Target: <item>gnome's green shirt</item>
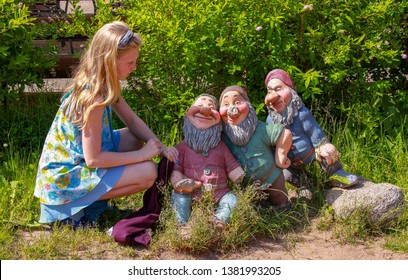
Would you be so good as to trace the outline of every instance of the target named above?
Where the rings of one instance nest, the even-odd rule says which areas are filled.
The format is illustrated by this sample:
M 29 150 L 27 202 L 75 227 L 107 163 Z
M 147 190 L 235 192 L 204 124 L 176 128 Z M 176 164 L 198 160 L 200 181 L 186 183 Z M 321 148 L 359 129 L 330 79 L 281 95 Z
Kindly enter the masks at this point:
M 223 140 L 246 172 L 246 180 L 255 181 L 260 181 L 262 188 L 266 188 L 275 181 L 282 172 L 282 169 L 276 166 L 275 159 L 275 144 L 284 128 L 283 125 L 277 124 L 266 124 L 268 123 L 258 121 L 257 127 L 246 146 L 240 146 L 234 145 L 227 136 L 223 133 Z

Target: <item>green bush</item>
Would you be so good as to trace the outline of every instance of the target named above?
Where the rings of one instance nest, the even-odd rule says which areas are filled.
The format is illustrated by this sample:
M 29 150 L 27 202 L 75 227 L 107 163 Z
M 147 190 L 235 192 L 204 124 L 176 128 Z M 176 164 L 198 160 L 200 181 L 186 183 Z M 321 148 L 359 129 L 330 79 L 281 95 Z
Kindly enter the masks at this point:
M 28 16 L 27 5 L 15 4 L 19 1 L 2 0 L 0 51 L 2 94 L 3 98 L 17 87 L 20 91 L 23 84 L 40 82 L 42 67 L 48 66 L 39 56 L 44 54 L 30 45 L 35 38 L 53 39 L 80 36 L 91 36 L 105 23 L 119 19 L 126 21 L 133 29 L 142 35 L 144 44 L 136 73 L 129 80 L 131 90 L 151 105 L 156 114 L 156 118 L 178 134 L 181 119 L 194 97 L 205 91 L 218 96 L 223 88 L 234 83 L 246 87 L 261 119 L 267 115 L 262 102 L 265 94 L 264 78 L 268 71 L 274 68 L 282 68 L 290 72 L 298 90 L 307 106 L 314 107 L 318 101 L 325 110 L 316 113 L 324 114 L 329 111 L 339 123 L 354 117 L 355 110 L 364 111 L 355 121 L 348 123 L 352 128 L 362 128 L 367 132 L 364 137 L 378 137 L 384 129 L 391 134 L 407 121 L 399 117 L 408 110 L 407 89 L 407 48 L 408 43 L 406 14 L 408 5 L 406 1 L 385 0 L 375 1 L 318 0 L 306 5 L 295 0 L 257 1 L 246 1 L 242 0 L 220 1 L 155 0 L 151 1 L 128 0 L 119 5 L 117 1 L 106 2 L 102 0 L 97 0 L 97 14 L 90 18 L 85 15 L 78 1 L 70 1 L 75 8 L 74 13 L 44 20 L 36 24 Z
M 29 17 L 29 11 L 27 5 L 15 0 L 1 0 L 0 11 L 0 104 L 8 99 L 12 99 L 24 92 L 25 85 L 43 85 L 43 74 L 51 67 L 55 65 L 55 59 L 48 55 L 53 50 L 50 48 L 42 49 L 39 47 L 34 47 L 33 42 L 37 36 L 36 30 L 39 28 L 34 25 L 34 18 Z
M 266 112 L 263 108 L 263 98 L 265 94 L 264 78 L 269 70 L 279 67 L 289 71 L 304 101 L 310 106 L 317 100 L 340 121 L 351 118 L 354 109 L 365 110 L 366 116 L 355 124 L 367 128 L 371 134 L 380 135 L 380 122 L 390 131 L 400 123 L 399 115 L 407 111 L 407 81 L 404 75 L 407 71 L 406 48 L 408 41 L 405 16 L 408 5 L 405 1 L 328 1 L 318 0 L 312 5 L 304 5 L 297 1 L 219 1 L 158 1 L 126 1 L 126 9 L 118 9 L 117 13 L 125 17 L 127 21 L 145 40 L 136 77 L 131 82 L 138 93 L 166 104 L 165 119 L 178 121 L 194 97 L 203 92 L 208 92 L 217 96 L 226 85 L 239 84 L 248 88 L 252 100 L 261 118 L 265 118 Z

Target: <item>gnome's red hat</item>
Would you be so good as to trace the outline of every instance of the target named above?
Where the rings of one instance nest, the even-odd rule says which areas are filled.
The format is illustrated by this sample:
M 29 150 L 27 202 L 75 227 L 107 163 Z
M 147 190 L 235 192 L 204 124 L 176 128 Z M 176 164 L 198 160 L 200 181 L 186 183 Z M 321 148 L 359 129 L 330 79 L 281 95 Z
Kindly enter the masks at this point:
M 295 87 L 293 82 L 289 74 L 283 70 L 281 69 L 274 69 L 268 73 L 265 79 L 265 85 L 267 86 L 269 81 L 273 79 L 278 79 L 288 86 L 293 89 L 295 89 Z

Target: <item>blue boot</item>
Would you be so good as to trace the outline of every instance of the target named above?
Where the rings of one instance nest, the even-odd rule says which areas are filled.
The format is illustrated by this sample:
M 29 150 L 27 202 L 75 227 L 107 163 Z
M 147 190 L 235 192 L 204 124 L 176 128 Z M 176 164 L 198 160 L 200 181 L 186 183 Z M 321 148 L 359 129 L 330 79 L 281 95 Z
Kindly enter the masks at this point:
M 359 177 L 355 175 L 349 173 L 344 170 L 340 161 L 340 160 L 337 161 L 330 165 L 327 165 L 327 162 L 323 159 L 324 160 L 320 163 L 322 168 L 329 177 L 329 180 L 332 186 L 335 187 L 344 188 L 348 188 L 360 182 L 361 181 Z
M 348 188 L 356 184 L 360 181 L 358 176 L 351 174 L 347 172 L 343 169 L 338 169 L 333 175 L 329 177 L 330 182 L 333 187 L 346 188 Z

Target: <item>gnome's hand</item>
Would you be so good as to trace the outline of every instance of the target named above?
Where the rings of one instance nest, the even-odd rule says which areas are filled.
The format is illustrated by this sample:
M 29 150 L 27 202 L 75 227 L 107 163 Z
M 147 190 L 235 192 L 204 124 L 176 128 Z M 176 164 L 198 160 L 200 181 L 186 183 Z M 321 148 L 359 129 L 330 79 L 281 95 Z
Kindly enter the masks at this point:
M 289 167 L 291 164 L 291 162 L 289 158 L 288 158 L 286 153 L 275 153 L 278 155 L 275 158 L 275 159 L 277 166 L 284 169 Z
M 183 179 L 181 180 L 175 184 L 174 189 L 175 192 L 177 193 L 186 194 L 190 194 L 196 190 L 197 189 L 201 188 L 202 184 L 203 186 L 202 182 L 198 181 L 195 181 L 191 179 Z
M 334 145 L 328 142 L 327 142 L 323 144 L 322 144 L 317 147 L 315 151 L 316 155 L 316 159 L 320 162 L 322 162 L 323 159 L 325 159 L 328 165 L 331 165 L 339 159 L 339 155 L 337 150 Z

